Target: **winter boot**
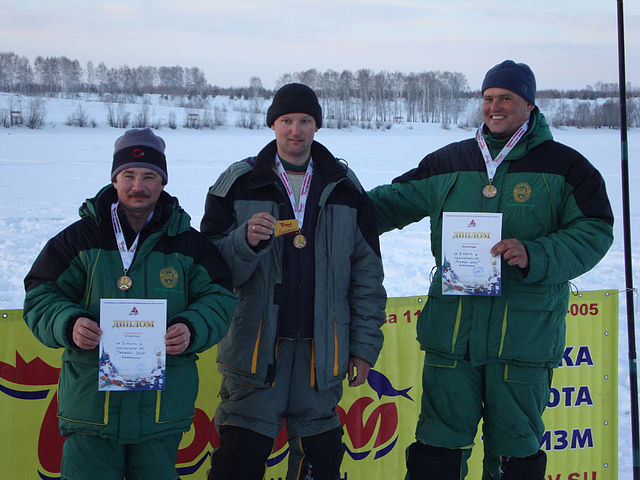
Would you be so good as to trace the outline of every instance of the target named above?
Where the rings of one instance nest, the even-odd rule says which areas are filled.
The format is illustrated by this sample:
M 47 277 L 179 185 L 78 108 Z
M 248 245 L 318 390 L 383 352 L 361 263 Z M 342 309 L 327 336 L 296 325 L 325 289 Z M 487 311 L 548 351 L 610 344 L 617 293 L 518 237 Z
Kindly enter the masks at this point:
M 503 457 L 500 472 L 500 480 L 543 480 L 546 467 L 546 455 L 544 451 L 540 450 L 535 454 L 524 458 L 512 457 Z
M 449 449 L 442 447 L 436 447 L 419 442 L 415 442 L 408 447 L 406 464 L 408 474 L 406 478 L 412 480 L 459 480 L 461 476 L 462 463 L 466 460 L 461 449 Z
M 342 442 L 343 429 L 340 427 L 320 434 L 301 438 L 291 439 L 296 445 L 299 455 L 295 455 L 293 445 L 291 448 L 289 467 L 287 478 L 299 480 L 337 480 L 340 476 L 340 467 L 344 453 Z M 293 465 L 292 459 L 298 459 Z
M 207 480 L 263 480 L 266 468 L 266 461 L 273 447 L 273 439 L 244 428 L 236 427 L 220 427 L 220 447 L 215 450 L 211 457 L 211 469 L 207 475 Z

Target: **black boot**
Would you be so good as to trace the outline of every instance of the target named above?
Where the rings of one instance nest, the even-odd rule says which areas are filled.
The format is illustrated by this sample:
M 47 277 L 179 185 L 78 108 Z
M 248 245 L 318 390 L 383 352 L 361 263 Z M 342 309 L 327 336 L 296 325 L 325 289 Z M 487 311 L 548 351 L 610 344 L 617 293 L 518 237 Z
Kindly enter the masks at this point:
M 337 480 L 340 476 L 340 467 L 344 453 L 342 442 L 343 429 L 341 427 L 316 435 L 293 439 L 290 440 L 297 442 L 301 450 L 302 458 L 298 455 L 301 464 L 295 465 L 289 464 L 289 468 L 298 474 L 294 477 L 288 474 L 288 478 L 296 478 L 300 480 Z
M 273 439 L 244 428 L 236 427 L 220 427 L 220 447 L 215 450 L 211 457 L 211 469 L 207 475 L 207 480 L 263 480 L 266 468 L 266 461 L 273 447 Z
M 415 442 L 408 447 L 406 461 L 408 476 L 409 480 L 459 480 L 461 473 L 461 467 L 463 459 L 462 454 L 462 450 L 431 446 L 420 442 Z
M 543 480 L 546 467 L 546 455 L 544 451 L 540 450 L 535 454 L 524 458 L 514 457 L 503 457 L 500 472 L 500 480 Z

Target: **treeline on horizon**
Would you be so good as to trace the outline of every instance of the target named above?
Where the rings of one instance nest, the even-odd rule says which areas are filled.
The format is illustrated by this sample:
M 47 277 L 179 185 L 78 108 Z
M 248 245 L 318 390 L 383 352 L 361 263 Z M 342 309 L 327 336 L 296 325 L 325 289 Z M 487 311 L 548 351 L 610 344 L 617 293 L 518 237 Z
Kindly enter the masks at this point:
M 479 90 L 470 90 L 465 75 L 459 72 L 433 71 L 407 73 L 379 71 L 368 69 L 338 71 L 309 69 L 305 71 L 282 74 L 275 87 L 294 81 L 308 84 L 318 94 L 328 126 L 341 129 L 355 123 L 375 122 L 379 124 L 396 120 L 450 124 L 468 123 L 476 119 L 460 118 L 469 99 L 480 98 Z M 69 59 L 65 56 L 55 57 L 37 56 L 33 62 L 12 52 L 0 52 L 0 91 L 31 96 L 65 96 L 70 99 L 83 94 L 95 94 L 108 101 L 125 101 L 122 96 L 138 96 L 149 94 L 195 98 L 202 104 L 207 97 L 222 95 L 250 100 L 253 113 L 260 113 L 263 99 L 270 98 L 275 91 L 264 88 L 258 75 L 251 77 L 247 87 L 222 87 L 209 84 L 203 71 L 198 67 L 166 66 L 108 67 L 101 61 L 97 66 L 90 60 L 83 69 L 78 60 Z M 597 100 L 604 99 L 605 110 L 617 109 L 618 83 L 599 82 L 578 90 L 542 90 L 537 92 L 537 99 Z M 619 127 L 611 113 L 606 114 L 612 119 L 602 120 L 603 112 L 587 112 L 585 105 L 573 107 L 564 105 L 558 122 L 563 125 Z M 640 98 L 640 89 L 629 86 L 627 90 L 629 98 Z M 579 109 L 580 121 L 573 119 L 575 109 Z M 632 114 L 637 110 L 636 102 L 631 102 Z M 588 108 L 601 109 L 601 104 Z
M 357 97 L 374 82 L 377 89 L 400 92 L 413 88 L 415 83 L 428 84 L 428 80 L 449 83 L 452 90 L 463 99 L 479 95 L 479 90 L 469 90 L 466 78 L 461 72 L 433 71 L 416 73 L 390 72 L 367 69 L 319 72 L 315 69 L 281 75 L 274 90 L 264 89 L 258 76 L 251 77 L 247 86 L 235 87 L 225 87 L 209 84 L 203 71 L 198 67 L 166 66 L 108 67 L 101 61 L 97 66 L 90 60 L 83 68 L 78 60 L 70 59 L 65 56 L 55 57 L 37 56 L 33 63 L 26 57 L 10 52 L 0 52 L 0 91 L 18 93 L 29 95 L 61 93 L 120 93 L 136 95 L 148 94 L 181 95 L 224 95 L 247 98 L 257 93 L 265 98 L 269 97 L 282 85 L 291 81 L 300 81 L 318 89 L 319 94 L 329 91 L 351 92 Z M 536 92 L 539 98 L 593 99 L 618 97 L 618 83 L 597 82 L 580 89 L 547 89 Z M 627 94 L 631 97 L 640 97 L 640 88 L 627 84 Z

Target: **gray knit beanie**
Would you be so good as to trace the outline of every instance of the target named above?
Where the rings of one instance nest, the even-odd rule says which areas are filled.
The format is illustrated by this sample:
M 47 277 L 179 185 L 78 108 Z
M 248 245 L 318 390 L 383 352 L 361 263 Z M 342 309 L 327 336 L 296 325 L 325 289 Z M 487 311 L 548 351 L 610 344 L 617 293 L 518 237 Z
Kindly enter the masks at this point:
M 126 168 L 140 167 L 149 168 L 160 174 L 165 185 L 168 180 L 166 158 L 164 153 L 165 149 L 165 143 L 162 138 L 154 134 L 150 128 L 143 129 L 132 129 L 128 130 L 120 137 L 115 141 L 111 177 L 112 182 L 119 172 Z
M 510 90 L 523 98 L 528 102 L 535 105 L 536 85 L 535 77 L 529 66 L 523 63 L 516 63 L 511 60 L 506 60 L 492 68 L 487 72 L 482 85 L 481 91 L 483 94 L 486 89 L 495 87 Z

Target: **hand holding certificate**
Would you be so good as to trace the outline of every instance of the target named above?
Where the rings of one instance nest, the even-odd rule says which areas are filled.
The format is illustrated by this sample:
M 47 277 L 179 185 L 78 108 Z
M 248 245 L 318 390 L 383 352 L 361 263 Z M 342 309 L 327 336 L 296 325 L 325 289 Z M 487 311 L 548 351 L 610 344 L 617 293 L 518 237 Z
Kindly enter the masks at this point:
M 491 249 L 501 238 L 502 213 L 461 212 L 443 212 L 442 242 L 442 295 L 472 295 L 501 296 L 501 261 L 499 256 L 495 257 L 491 254 Z
M 103 333 L 100 341 L 99 374 L 99 390 L 164 390 L 166 357 L 165 342 L 167 304 L 165 299 L 148 300 L 144 299 L 100 299 L 100 326 Z

